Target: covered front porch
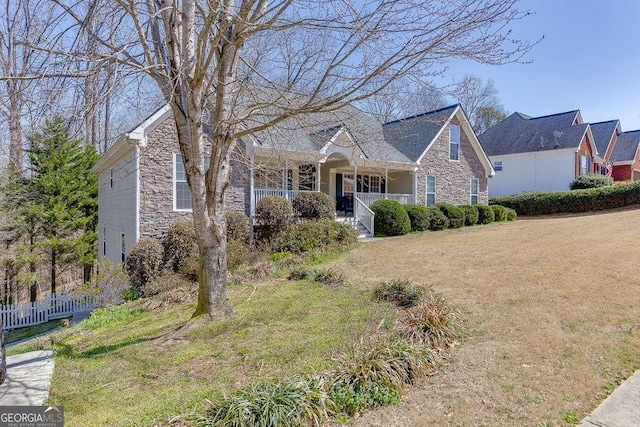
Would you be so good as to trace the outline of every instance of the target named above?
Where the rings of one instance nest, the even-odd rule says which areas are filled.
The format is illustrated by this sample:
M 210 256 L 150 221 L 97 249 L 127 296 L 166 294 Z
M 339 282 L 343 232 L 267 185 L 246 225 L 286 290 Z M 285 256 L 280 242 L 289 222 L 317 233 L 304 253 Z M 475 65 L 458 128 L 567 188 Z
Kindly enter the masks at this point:
M 394 164 L 385 164 L 378 162 L 371 162 L 364 159 L 350 159 L 342 153 L 333 153 L 316 159 L 287 157 L 283 159 L 254 158 L 251 165 L 251 211 L 252 215 L 258 202 L 268 196 L 279 196 L 291 201 L 302 191 L 318 191 L 329 195 L 336 200 L 336 216 L 354 217 L 355 222 L 360 222 L 369 232 L 373 233 L 373 213 L 369 208 L 372 203 L 380 199 L 395 200 L 402 204 L 413 204 L 415 200 L 415 169 L 412 165 Z

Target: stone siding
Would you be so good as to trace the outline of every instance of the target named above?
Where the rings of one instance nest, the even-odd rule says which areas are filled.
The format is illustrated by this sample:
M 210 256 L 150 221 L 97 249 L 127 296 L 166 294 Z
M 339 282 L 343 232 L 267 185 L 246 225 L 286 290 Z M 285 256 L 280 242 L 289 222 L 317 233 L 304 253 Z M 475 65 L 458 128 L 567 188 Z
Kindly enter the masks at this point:
M 173 191 L 174 159 L 174 153 L 179 153 L 176 128 L 171 115 L 166 120 L 158 125 L 147 137 L 147 145 L 140 149 L 140 237 L 148 237 L 161 238 L 164 233 L 173 222 L 179 219 L 191 219 L 191 212 L 179 211 L 174 211 Z M 245 164 L 241 159 L 233 159 L 232 164 L 232 181 L 226 197 L 226 205 L 228 209 L 248 212 L 249 197 L 248 180 L 246 187 L 241 184 L 246 181 L 243 177 L 248 174 Z M 210 146 L 205 149 L 210 150 Z
M 471 184 L 471 178 L 479 178 L 479 203 L 488 204 L 488 182 L 485 169 L 468 138 L 457 117 L 454 117 L 451 122 L 461 127 L 461 132 L 459 154 L 459 161 L 449 161 L 449 125 L 445 128 L 426 154 L 422 159 L 417 174 L 417 204 L 426 205 L 426 175 L 436 175 L 436 202 L 444 202 L 459 205 L 465 205 L 470 203 Z

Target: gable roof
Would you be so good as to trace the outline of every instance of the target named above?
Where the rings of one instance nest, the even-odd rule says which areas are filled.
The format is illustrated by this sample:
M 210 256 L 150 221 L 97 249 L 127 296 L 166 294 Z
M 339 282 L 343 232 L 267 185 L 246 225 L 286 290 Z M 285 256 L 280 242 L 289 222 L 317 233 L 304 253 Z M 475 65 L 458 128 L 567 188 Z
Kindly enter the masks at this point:
M 618 138 L 612 152 L 610 161 L 613 163 L 618 162 L 632 162 L 635 158 L 640 142 L 640 130 L 635 130 L 633 131 L 623 132 L 618 135 Z
M 520 113 L 514 113 L 479 136 L 480 141 L 489 156 L 574 148 L 578 148 L 585 134 L 590 129 L 588 124 L 580 123 L 581 119 L 579 109 L 566 112 L 533 118 Z
M 619 127 L 619 120 L 613 120 L 609 121 L 594 123 L 590 124 L 591 129 L 598 152 L 602 156 L 604 156 L 610 143 L 612 138 L 616 131 Z
M 385 123 L 382 127 L 385 139 L 394 147 L 412 161 L 417 162 L 429 145 L 441 130 L 444 125 L 451 117 L 459 105 L 455 104 L 450 106 L 429 112 Z
M 385 139 L 381 124 L 376 120 L 367 114 L 353 106 L 344 106 L 334 111 L 328 112 L 304 114 L 289 118 L 267 129 L 253 133 L 254 137 L 261 147 L 268 147 L 285 151 L 319 153 L 339 132 L 347 132 L 351 140 L 366 159 L 386 162 L 407 163 L 413 163 L 409 158 L 391 145 Z M 261 120 L 261 116 L 257 115 L 249 120 Z

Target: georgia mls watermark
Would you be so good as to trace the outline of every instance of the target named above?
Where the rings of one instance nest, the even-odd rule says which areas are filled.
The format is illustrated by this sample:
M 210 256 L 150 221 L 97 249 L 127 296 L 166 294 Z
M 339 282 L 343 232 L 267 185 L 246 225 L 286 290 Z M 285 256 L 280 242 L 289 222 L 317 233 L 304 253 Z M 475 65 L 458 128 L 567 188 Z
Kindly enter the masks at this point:
M 64 423 L 64 414 L 63 407 L 43 406 L 0 406 L 0 427 L 63 427 Z

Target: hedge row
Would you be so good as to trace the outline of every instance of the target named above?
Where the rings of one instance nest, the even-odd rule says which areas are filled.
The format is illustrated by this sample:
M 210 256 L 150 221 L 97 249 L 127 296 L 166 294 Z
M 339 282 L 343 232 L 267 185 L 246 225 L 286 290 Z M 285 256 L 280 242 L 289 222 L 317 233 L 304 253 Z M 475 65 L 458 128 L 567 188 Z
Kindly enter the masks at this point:
M 428 207 L 417 205 L 402 205 L 392 200 L 378 200 L 370 206 L 375 215 L 374 224 L 376 235 L 387 236 L 404 235 L 411 231 L 418 232 L 429 230 L 434 231 L 449 228 L 457 228 L 479 224 L 486 224 L 496 221 L 512 221 L 516 219 L 516 212 L 512 209 L 503 206 L 469 205 L 457 206 L 445 203 L 440 203 L 432 207 Z
M 493 197 L 489 200 L 490 205 L 500 205 L 514 209 L 518 215 L 541 215 L 563 213 L 575 213 L 609 209 L 640 204 L 640 182 L 615 185 L 596 188 L 566 191 L 562 192 L 543 192 L 525 193 L 513 196 Z

